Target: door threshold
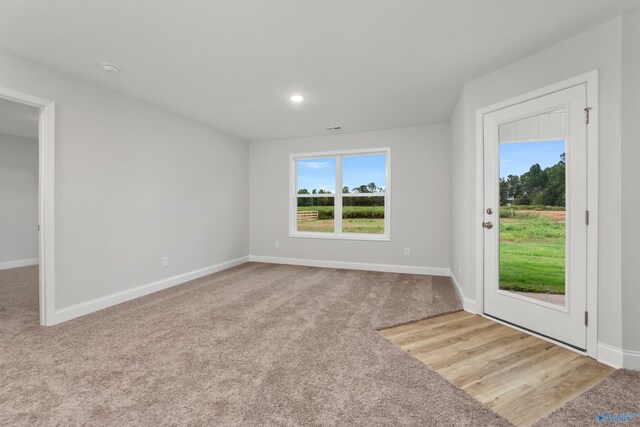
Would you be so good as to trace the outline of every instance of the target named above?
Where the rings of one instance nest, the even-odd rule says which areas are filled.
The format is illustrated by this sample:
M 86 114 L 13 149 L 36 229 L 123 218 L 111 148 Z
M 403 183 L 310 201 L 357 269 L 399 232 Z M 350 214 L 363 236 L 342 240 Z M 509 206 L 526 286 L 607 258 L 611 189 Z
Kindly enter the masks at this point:
M 496 322 L 528 334 L 536 337 L 559 346 L 583 355 L 590 357 L 595 360 L 596 359 L 588 354 L 586 349 L 583 349 L 577 346 L 572 345 L 537 332 L 520 326 L 504 320 L 498 318 L 486 313 L 482 313 L 482 316 L 490 319 Z

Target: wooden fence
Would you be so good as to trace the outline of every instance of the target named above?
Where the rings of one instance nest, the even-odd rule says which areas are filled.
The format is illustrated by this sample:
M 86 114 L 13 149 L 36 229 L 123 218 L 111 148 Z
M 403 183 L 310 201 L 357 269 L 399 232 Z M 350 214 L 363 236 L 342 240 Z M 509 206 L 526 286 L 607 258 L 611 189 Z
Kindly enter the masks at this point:
M 297 214 L 297 220 L 300 221 L 307 221 L 318 220 L 318 211 L 298 211 Z

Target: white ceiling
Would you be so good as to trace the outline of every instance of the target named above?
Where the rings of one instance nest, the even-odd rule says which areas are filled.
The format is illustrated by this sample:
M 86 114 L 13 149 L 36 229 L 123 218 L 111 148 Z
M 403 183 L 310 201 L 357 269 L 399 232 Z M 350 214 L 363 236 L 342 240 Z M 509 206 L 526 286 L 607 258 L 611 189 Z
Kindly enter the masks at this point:
M 38 139 L 38 130 L 39 112 L 38 108 L 10 101 L 0 98 L 0 134 L 10 135 L 33 139 Z
M 192 0 L 179 2 L 167 0 L 3 0 L 0 18 L 0 47 L 182 114 L 248 140 L 323 134 L 326 126 L 341 125 L 345 131 L 378 129 L 447 121 L 463 83 L 616 16 L 640 8 L 639 0 L 222 0 Z M 104 61 L 118 64 L 123 71 L 116 75 L 105 74 L 98 65 Z M 296 107 L 287 98 L 295 91 L 306 95 L 306 102 Z

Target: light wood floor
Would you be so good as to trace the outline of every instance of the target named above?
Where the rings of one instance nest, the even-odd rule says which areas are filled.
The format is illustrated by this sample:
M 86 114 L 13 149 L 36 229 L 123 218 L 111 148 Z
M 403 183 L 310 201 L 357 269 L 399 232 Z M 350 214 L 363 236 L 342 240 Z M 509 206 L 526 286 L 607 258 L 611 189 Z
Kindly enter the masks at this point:
M 479 316 L 463 312 L 455 313 L 381 331 L 382 335 L 491 408 L 518 426 L 528 426 L 582 392 L 614 370 L 585 356 Z

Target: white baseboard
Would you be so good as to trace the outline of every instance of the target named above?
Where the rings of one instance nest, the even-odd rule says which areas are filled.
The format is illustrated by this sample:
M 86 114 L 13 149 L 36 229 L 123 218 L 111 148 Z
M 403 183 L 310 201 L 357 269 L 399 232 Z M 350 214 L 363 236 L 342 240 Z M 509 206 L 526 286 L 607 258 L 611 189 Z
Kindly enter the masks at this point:
M 468 312 L 475 314 L 479 314 L 479 311 L 477 301 L 466 297 L 464 297 L 463 300 L 463 309 Z
M 53 324 L 57 324 L 75 318 L 118 304 L 137 298 L 208 275 L 248 262 L 249 256 L 243 257 L 221 263 L 161 280 L 122 291 L 71 306 L 56 310 Z
M 597 360 L 602 363 L 617 369 L 624 367 L 624 353 L 622 349 L 617 347 L 612 346 L 598 341 L 597 356 Z
M 624 350 L 623 353 L 623 367 L 626 369 L 636 370 L 640 370 L 640 352 L 636 351 Z
M 463 309 L 468 312 L 475 314 L 477 315 L 478 311 L 476 300 L 465 297 L 461 287 L 458 281 L 452 271 L 450 270 L 449 274 L 452 280 L 456 290 L 463 304 Z
M 461 301 L 464 299 L 464 294 L 460 286 L 458 281 L 455 276 L 451 270 L 449 270 L 449 275 L 454 285 L 454 287 Z
M 634 370 L 640 370 L 640 352 L 636 351 L 626 350 L 600 342 L 598 344 L 597 360 L 602 363 L 618 369 L 622 368 Z
M 27 259 L 17 260 L 0 263 L 0 270 L 2 270 L 21 267 L 35 265 L 39 264 L 39 258 L 30 258 L 32 259 Z
M 316 267 L 344 269 L 362 270 L 384 272 L 440 276 L 450 276 L 450 272 L 449 268 L 430 267 L 399 265 L 368 263 L 338 261 L 276 257 L 249 255 L 250 262 L 257 262 L 277 264 L 283 264 Z

